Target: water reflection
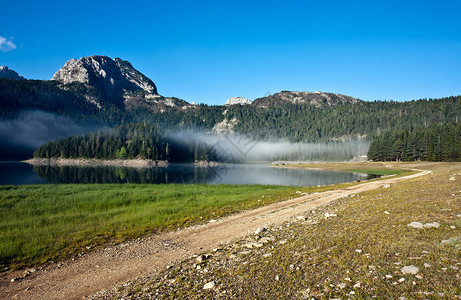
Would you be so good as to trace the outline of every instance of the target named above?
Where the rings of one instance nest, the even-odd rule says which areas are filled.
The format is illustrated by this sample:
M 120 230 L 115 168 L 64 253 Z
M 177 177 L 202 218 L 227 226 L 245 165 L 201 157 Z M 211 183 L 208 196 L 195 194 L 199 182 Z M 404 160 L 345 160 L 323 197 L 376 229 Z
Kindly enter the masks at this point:
M 19 162 L 0 162 L 0 185 L 11 185 L 34 184 L 40 184 L 47 183 L 47 181 L 41 178 L 35 174 L 31 165 Z
M 99 167 L 53 166 L 31 166 L 27 164 L 15 162 L 0 162 L 0 185 L 10 185 L 56 183 L 87 183 L 91 184 L 120 183 L 163 184 L 169 183 L 188 184 L 258 184 L 304 186 L 311 186 L 332 184 L 370 179 L 366 174 L 315 170 L 305 170 L 271 167 L 259 164 L 245 164 L 223 165 L 212 167 L 200 167 L 192 165 L 171 165 L 165 168 L 153 168 L 141 169 L 118 167 Z
M 164 184 L 169 183 L 190 184 L 194 183 L 201 184 L 260 184 L 279 185 L 308 186 L 332 184 L 367 179 L 368 175 L 355 173 L 314 170 L 301 170 L 269 167 L 265 165 L 245 164 L 237 164 L 235 165 L 222 165 L 214 167 L 200 167 L 192 165 L 171 165 L 165 168 L 156 168 L 140 169 L 116 167 L 84 167 L 66 166 L 58 167 L 54 166 L 34 167 L 34 172 L 49 183 L 139 183 Z

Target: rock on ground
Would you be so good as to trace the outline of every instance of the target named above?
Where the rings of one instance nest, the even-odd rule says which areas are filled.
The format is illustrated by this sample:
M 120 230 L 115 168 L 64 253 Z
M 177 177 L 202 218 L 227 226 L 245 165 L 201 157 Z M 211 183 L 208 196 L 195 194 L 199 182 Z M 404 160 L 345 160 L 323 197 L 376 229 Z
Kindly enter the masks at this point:
M 424 224 L 424 227 L 427 228 L 439 228 L 440 224 L 438 222 L 434 222 L 432 223 L 428 223 Z
M 405 267 L 401 268 L 401 272 L 404 274 L 410 274 L 415 275 L 419 272 L 419 268 L 413 265 L 409 265 L 411 266 L 403 266 Z
M 211 281 L 211 282 L 206 283 L 203 288 L 204 289 L 213 289 L 215 286 L 215 282 Z
M 413 228 L 417 228 L 420 229 L 424 228 L 424 225 L 420 222 L 412 222 L 406 225 Z

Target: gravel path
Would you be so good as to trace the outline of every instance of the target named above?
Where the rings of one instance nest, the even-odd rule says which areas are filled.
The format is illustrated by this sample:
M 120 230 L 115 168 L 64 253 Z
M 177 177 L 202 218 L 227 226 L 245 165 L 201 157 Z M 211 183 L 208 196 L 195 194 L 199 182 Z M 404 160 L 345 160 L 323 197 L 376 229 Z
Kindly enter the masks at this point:
M 260 227 L 279 224 L 319 206 L 327 204 L 336 199 L 350 195 L 378 188 L 384 185 L 429 174 L 430 171 L 419 171 L 419 173 L 398 178 L 389 178 L 377 181 L 366 182 L 352 187 L 308 195 L 273 204 L 253 210 L 244 212 L 213 222 L 176 231 L 143 238 L 94 251 L 74 259 L 48 265 L 37 270 L 33 269 L 4 273 L 0 279 L 0 299 L 80 299 L 104 289 L 109 289 L 128 281 L 164 268 L 190 256 L 207 250 L 243 237 Z M 14 278 L 21 278 L 13 281 Z

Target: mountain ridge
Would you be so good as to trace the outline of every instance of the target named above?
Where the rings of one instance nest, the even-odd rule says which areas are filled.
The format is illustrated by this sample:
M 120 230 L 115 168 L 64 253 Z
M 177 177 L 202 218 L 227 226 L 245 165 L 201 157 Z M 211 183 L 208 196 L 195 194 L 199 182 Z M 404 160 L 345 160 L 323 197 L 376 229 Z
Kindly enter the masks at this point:
M 0 78 L 12 79 L 19 80 L 25 80 L 25 78 L 24 77 L 19 75 L 16 71 L 10 69 L 6 66 L 0 66 Z
M 266 107 L 281 104 L 289 103 L 294 104 L 313 105 L 317 107 L 324 106 L 332 106 L 346 104 L 352 104 L 361 102 L 363 101 L 346 95 L 317 91 L 313 92 L 303 91 L 283 91 L 264 97 L 256 99 L 252 102 L 251 106 L 262 107 Z

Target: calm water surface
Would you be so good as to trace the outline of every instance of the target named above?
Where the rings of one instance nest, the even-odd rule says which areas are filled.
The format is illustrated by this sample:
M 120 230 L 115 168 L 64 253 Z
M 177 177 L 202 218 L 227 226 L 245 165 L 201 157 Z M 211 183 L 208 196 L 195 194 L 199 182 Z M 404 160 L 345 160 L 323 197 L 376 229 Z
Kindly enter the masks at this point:
M 261 184 L 276 185 L 309 186 L 332 184 L 370 179 L 367 174 L 317 170 L 304 170 L 277 168 L 259 164 L 242 164 L 222 165 L 214 167 L 200 167 L 188 164 L 180 165 L 173 165 L 163 168 L 155 168 L 141 169 L 118 167 L 84 167 L 66 166 L 62 167 L 52 166 L 33 166 L 18 162 L 0 162 L 0 185 L 44 184 L 67 183 L 148 183 L 157 184 L 168 183 L 191 184 Z

